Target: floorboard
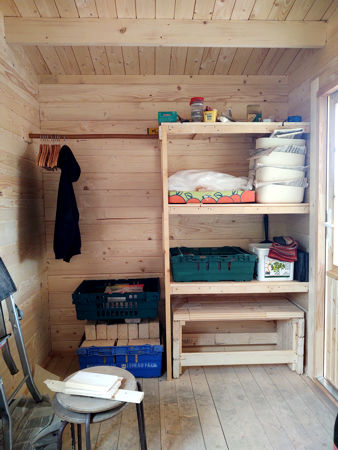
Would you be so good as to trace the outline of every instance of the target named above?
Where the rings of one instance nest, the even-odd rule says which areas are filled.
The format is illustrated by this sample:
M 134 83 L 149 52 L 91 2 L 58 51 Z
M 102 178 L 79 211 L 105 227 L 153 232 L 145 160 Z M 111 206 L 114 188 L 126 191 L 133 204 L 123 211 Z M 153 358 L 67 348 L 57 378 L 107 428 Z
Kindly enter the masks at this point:
M 148 450 L 154 450 L 243 450 L 261 450 L 265 449 L 282 450 L 309 450 L 332 449 L 334 420 L 338 410 L 336 405 L 307 377 L 298 375 L 285 365 L 269 366 L 243 366 L 194 368 L 186 369 L 180 378 L 171 382 L 167 381 L 165 375 L 159 378 L 139 380 L 145 393 L 144 405 Z M 91 430 L 92 450 L 139 450 L 139 438 L 135 405 L 128 405 L 120 415 L 109 421 L 92 425 Z M 77 358 L 69 356 L 50 358 L 46 369 L 63 378 L 79 369 Z M 68 430 L 64 435 L 63 449 L 71 449 L 70 434 Z
M 264 367 L 252 366 L 250 370 L 256 381 L 260 386 L 263 391 L 271 409 L 278 416 L 281 423 L 293 445 L 296 449 L 314 449 L 308 433 L 303 426 L 295 414 L 290 410 L 289 406 L 279 391 L 277 386 L 273 382 L 268 373 Z
M 196 450 L 201 450 L 205 449 L 205 446 L 199 418 L 194 395 L 191 384 L 189 372 L 187 369 L 179 379 L 175 380 L 180 421 L 181 433 L 180 449 L 185 450 L 193 449 Z
M 295 414 L 299 421 L 303 426 L 309 436 L 309 437 L 314 449 L 324 449 L 329 447 L 331 439 L 327 432 L 323 428 L 318 419 L 311 409 L 305 403 L 292 383 L 290 383 L 278 366 L 270 366 L 265 369 L 283 397 L 290 410 Z
M 239 379 L 248 400 L 263 428 L 273 449 L 280 450 L 290 449 L 291 450 L 295 449 L 285 430 L 281 424 L 279 418 L 271 408 L 265 396 L 264 392 L 257 383 L 247 366 L 235 366 L 235 372 Z
M 202 432 L 204 439 L 205 447 L 207 450 L 220 449 L 228 449 L 218 415 L 203 368 L 189 368 L 191 382 L 201 426 Z

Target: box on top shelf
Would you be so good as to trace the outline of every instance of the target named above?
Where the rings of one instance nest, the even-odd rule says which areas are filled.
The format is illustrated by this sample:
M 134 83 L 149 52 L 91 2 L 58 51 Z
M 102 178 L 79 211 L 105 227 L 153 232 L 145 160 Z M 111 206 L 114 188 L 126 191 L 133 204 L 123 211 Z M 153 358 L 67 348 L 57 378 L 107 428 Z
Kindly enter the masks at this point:
M 175 282 L 204 281 L 251 281 L 253 278 L 256 255 L 248 252 L 238 247 L 200 248 L 175 247 L 170 249 L 172 274 Z
M 168 193 L 168 198 L 169 204 L 189 204 L 193 203 L 214 204 L 242 203 L 251 203 L 255 202 L 255 190 L 249 190 L 217 191 L 179 191 L 169 190 Z
M 104 320 L 134 318 L 154 318 L 157 316 L 158 304 L 160 297 L 160 285 L 159 278 L 146 278 L 144 279 L 129 279 L 107 280 L 86 280 L 82 282 L 74 292 L 72 296 L 75 305 L 78 320 Z
M 166 122 L 175 123 L 177 122 L 177 112 L 175 111 L 166 111 L 162 112 L 158 112 L 158 124 L 161 125 L 161 124 Z

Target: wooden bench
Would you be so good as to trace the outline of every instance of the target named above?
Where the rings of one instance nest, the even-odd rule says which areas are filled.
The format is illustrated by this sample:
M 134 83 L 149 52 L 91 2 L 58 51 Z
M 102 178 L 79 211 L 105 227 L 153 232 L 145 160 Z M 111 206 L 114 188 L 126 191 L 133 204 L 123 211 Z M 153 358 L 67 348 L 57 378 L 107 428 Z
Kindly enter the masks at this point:
M 292 370 L 296 370 L 299 374 L 303 373 L 304 337 L 304 312 L 285 298 L 255 299 L 250 300 L 238 298 L 217 300 L 213 299 L 181 300 L 173 304 L 173 377 L 178 378 L 184 366 L 230 365 L 251 364 L 276 364 L 287 363 Z M 267 337 L 276 349 L 270 350 L 256 350 L 234 351 L 205 351 L 185 352 L 182 346 L 183 334 L 183 327 L 192 322 L 206 322 L 210 322 L 212 329 L 212 322 L 244 323 L 248 321 L 276 321 L 276 333 L 267 333 Z M 218 337 L 218 343 L 254 344 L 268 342 L 261 333 L 253 332 L 247 333 L 225 333 L 216 335 L 216 342 Z

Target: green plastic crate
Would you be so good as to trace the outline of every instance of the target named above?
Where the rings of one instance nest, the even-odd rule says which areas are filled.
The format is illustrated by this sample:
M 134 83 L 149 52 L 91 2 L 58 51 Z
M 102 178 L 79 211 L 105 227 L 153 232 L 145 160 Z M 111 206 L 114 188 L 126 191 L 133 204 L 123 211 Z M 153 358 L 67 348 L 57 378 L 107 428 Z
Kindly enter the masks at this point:
M 238 247 L 200 248 L 175 247 L 170 249 L 171 258 L 171 268 L 174 282 L 205 281 L 252 281 L 257 256 Z

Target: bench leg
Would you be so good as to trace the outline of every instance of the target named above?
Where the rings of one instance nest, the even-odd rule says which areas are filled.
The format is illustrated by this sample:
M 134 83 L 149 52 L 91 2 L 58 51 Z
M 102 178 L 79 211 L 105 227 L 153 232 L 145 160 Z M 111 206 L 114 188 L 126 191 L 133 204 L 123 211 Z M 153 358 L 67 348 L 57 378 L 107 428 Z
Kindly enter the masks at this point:
M 277 349 L 282 350 L 293 350 L 294 354 L 294 362 L 288 364 L 289 368 L 294 371 L 296 370 L 296 327 L 293 320 L 281 320 L 277 321 Z
M 294 353 L 294 362 L 288 364 L 291 370 L 295 371 L 299 374 L 303 373 L 304 345 L 304 317 L 299 319 L 283 320 L 277 322 L 277 348 L 281 350 L 289 350 L 291 349 Z
M 180 359 L 182 351 L 182 328 L 184 324 L 184 322 L 180 321 L 173 321 L 173 378 L 179 378 L 180 375 L 182 370 L 180 362 Z
M 300 319 L 297 319 L 296 323 L 297 333 L 296 349 L 297 357 L 296 368 L 296 372 L 299 374 L 303 374 L 304 368 L 304 330 L 305 322 L 304 318 Z

